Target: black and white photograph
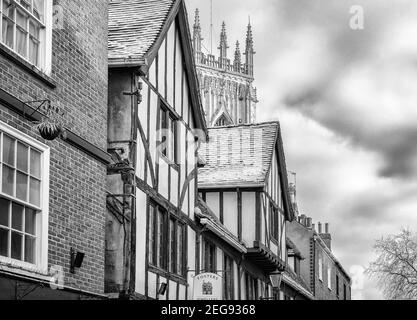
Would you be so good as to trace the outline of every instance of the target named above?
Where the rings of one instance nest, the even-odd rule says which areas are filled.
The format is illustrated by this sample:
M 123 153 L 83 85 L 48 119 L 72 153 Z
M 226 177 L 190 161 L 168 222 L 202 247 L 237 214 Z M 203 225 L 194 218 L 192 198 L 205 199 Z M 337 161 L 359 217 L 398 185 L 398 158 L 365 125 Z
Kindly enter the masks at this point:
M 160 302 L 155 317 L 235 316 L 254 317 L 261 312 L 261 306 L 278 306 L 296 301 L 417 300 L 417 1 L 409 0 L 0 0 L 0 300 L 142 302 Z M 205 303 L 201 310 L 192 303 Z

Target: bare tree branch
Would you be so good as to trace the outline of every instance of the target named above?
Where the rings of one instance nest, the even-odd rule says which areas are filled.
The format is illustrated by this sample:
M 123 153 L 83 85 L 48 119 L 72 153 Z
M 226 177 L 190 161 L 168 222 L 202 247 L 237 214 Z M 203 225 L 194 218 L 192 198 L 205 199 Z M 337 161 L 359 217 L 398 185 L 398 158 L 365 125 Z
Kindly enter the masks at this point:
M 370 264 L 367 270 L 367 274 L 376 279 L 380 288 L 383 289 L 384 295 L 389 299 L 417 299 L 417 235 L 408 229 L 403 229 L 400 234 L 389 236 L 380 240 L 376 241 L 374 249 L 377 254 L 376 260 Z

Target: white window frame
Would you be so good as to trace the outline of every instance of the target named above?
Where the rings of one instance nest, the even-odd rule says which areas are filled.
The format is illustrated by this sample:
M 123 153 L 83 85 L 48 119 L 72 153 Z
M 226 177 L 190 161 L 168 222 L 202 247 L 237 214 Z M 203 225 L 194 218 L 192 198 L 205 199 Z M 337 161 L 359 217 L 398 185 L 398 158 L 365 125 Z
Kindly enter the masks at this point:
M 331 280 L 332 280 L 331 274 L 332 274 L 331 270 L 331 266 L 329 263 L 327 270 L 327 275 L 328 281 L 327 279 L 328 285 L 328 289 L 331 290 L 332 290 Z
M 38 56 L 38 60 L 39 60 L 37 65 L 30 62 L 29 57 L 25 57 L 18 53 L 16 49 L 16 23 L 15 21 L 14 33 L 14 48 L 11 48 L 5 44 L 2 40 L 3 34 L 3 22 L 2 11 L 3 1 L 1 0 L 0 3 L 0 10 L 1 14 L 0 19 L 0 44 L 8 48 L 12 51 L 22 59 L 31 65 L 35 67 L 44 73 L 50 76 L 52 69 L 52 37 L 53 15 L 53 0 L 45 0 L 44 7 L 44 22 L 42 22 L 37 19 L 16 0 L 8 0 L 15 4 L 19 9 L 19 10 L 24 12 L 31 16 L 32 19 L 36 21 L 43 26 L 43 30 L 40 35 L 40 40 Z M 16 10 L 15 12 L 15 19 L 16 21 Z M 29 18 L 28 20 L 28 26 L 29 24 Z
M 0 130 L 10 136 L 36 149 L 41 152 L 41 168 L 42 172 L 41 191 L 41 210 L 37 216 L 36 225 L 36 236 L 39 241 L 36 248 L 36 264 L 33 264 L 18 260 L 2 256 L 0 256 L 0 266 L 3 264 L 9 267 L 22 269 L 33 273 L 47 275 L 48 273 L 48 245 L 49 209 L 49 174 L 50 152 L 50 148 L 35 139 L 8 125 L 1 121 L 0 122 Z M 2 193 L 0 184 L 0 195 L 4 198 L 18 203 L 25 204 L 25 203 L 11 196 Z M 0 181 L 2 181 L 2 170 L 0 170 Z M 0 148 L 4 148 L 2 144 Z M 1 149 L 0 156 L 2 153 Z
M 322 281 L 323 281 L 323 259 L 320 255 L 319 257 L 318 265 L 319 269 L 319 280 Z

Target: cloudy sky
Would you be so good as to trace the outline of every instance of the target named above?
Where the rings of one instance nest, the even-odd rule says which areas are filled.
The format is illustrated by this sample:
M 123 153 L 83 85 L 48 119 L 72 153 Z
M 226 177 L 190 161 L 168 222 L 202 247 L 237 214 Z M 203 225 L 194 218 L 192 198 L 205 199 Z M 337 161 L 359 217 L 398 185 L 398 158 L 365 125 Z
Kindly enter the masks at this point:
M 213 0 L 214 50 L 218 45 L 221 23 L 226 21 L 231 57 L 237 39 L 243 46 L 249 15 L 254 31 L 255 48 L 257 52 L 255 63 L 256 85 L 260 102 L 258 106 L 258 121 L 280 120 L 282 124 L 288 170 L 297 172 L 298 188 L 298 200 L 300 211 L 318 221 L 330 223 L 333 236 L 333 251 L 345 267 L 354 277 L 354 298 L 381 299 L 382 295 L 373 281 L 360 275 L 373 258 L 372 249 L 375 239 L 391 233 L 396 233 L 405 225 L 417 230 L 417 0 L 258 0 Z M 195 8 L 200 8 L 205 46 L 210 49 L 210 0 L 186 0 L 192 24 Z M 353 15 L 350 11 L 353 5 L 361 5 L 364 11 L 364 29 L 354 30 L 349 26 Z

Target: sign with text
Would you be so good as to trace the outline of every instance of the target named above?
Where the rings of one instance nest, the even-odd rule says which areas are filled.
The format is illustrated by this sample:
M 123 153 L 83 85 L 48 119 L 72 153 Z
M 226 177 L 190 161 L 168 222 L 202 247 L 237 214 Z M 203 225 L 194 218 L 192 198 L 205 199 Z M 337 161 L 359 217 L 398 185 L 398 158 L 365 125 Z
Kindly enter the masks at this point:
M 193 292 L 194 300 L 223 300 L 223 294 L 222 290 L 223 286 L 222 277 L 216 274 L 212 273 L 203 273 L 194 277 L 194 283 Z

